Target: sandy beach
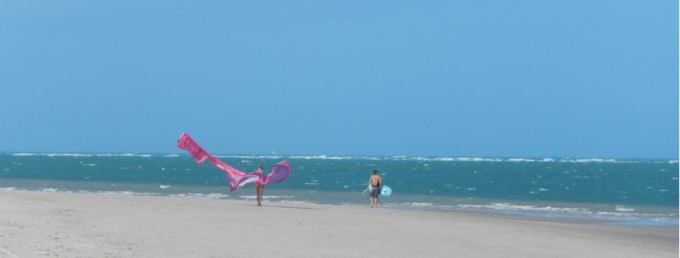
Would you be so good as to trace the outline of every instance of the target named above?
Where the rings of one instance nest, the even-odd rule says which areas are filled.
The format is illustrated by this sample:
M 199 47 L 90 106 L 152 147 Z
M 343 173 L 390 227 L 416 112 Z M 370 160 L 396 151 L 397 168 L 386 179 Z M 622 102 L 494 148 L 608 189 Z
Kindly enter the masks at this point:
M 607 225 L 584 221 L 533 218 L 479 213 L 400 210 L 377 208 L 268 202 L 259 208 L 254 201 L 217 200 L 151 196 L 140 196 L 0 190 L 0 257 L 289 257 L 678 257 L 678 227 L 661 226 L 655 227 Z

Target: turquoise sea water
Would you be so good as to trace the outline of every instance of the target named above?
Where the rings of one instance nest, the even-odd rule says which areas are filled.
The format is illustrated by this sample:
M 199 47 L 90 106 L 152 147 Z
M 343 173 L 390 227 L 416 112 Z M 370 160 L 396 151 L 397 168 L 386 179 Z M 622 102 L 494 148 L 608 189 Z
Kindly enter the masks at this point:
M 381 207 L 416 209 L 465 210 L 536 216 L 599 219 L 608 222 L 650 225 L 678 224 L 678 160 L 633 160 L 554 158 L 484 158 L 392 156 L 382 157 L 316 156 L 283 156 L 217 155 L 219 159 L 243 171 L 252 171 L 262 162 L 267 170 L 278 161 L 289 160 L 292 170 L 290 177 L 281 183 L 266 186 L 264 201 L 277 202 L 304 202 L 346 205 L 368 205 L 368 198 L 362 194 L 372 170 L 378 169 L 385 183 L 393 189 L 392 197 L 380 199 Z M 197 164 L 186 154 L 117 154 L 95 153 L 1 153 L 0 158 L 0 188 L 44 191 L 89 192 L 104 194 L 165 195 L 199 198 L 234 199 L 254 199 L 254 187 L 250 185 L 235 192 L 229 192 L 227 179 L 223 172 L 207 163 Z

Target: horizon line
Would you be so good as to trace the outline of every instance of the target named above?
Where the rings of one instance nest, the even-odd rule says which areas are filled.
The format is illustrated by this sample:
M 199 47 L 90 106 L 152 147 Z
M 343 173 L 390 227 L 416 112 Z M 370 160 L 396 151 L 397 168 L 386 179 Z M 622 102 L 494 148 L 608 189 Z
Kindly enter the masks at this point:
M 425 158 L 441 158 L 464 159 L 485 159 L 481 161 L 495 161 L 489 159 L 506 159 L 501 161 L 512 161 L 512 159 L 532 159 L 536 161 L 544 161 L 547 159 L 565 159 L 618 160 L 662 160 L 677 161 L 679 157 L 670 158 L 666 157 L 645 158 L 637 157 L 633 158 L 627 157 L 622 158 L 606 157 L 578 156 L 495 156 L 473 155 L 410 155 L 402 154 L 396 155 L 390 154 L 386 155 L 380 154 L 310 154 L 270 153 L 266 154 L 260 153 L 210 153 L 214 156 L 229 157 L 285 157 L 312 158 L 316 157 L 345 158 L 378 157 L 394 157 Z M 104 155 L 108 154 L 113 155 L 169 155 L 173 154 L 178 155 L 191 155 L 183 151 L 175 152 L 74 152 L 66 151 L 60 152 L 56 151 L 0 151 L 0 153 L 9 154 L 28 154 L 35 155 L 35 154 L 48 156 L 52 154 L 65 156 L 93 154 L 98 155 Z

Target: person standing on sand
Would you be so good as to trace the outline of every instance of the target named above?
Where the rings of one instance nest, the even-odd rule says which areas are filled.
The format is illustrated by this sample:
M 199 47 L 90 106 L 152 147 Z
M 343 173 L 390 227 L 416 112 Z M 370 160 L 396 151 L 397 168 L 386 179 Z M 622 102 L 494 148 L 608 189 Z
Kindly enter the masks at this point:
M 255 187 L 256 191 L 257 199 L 258 206 L 261 206 L 261 204 L 264 188 L 264 184 L 259 183 L 261 182 L 264 175 L 263 170 L 263 165 L 260 163 L 256 172 L 257 173 L 259 174 L 259 178 L 258 181 L 255 182 Z
M 382 184 L 382 180 L 380 176 L 378 175 L 378 171 L 373 169 L 373 173 L 369 179 L 367 189 L 370 189 L 370 194 L 371 208 L 376 208 L 377 206 L 378 201 L 378 197 L 380 194 Z

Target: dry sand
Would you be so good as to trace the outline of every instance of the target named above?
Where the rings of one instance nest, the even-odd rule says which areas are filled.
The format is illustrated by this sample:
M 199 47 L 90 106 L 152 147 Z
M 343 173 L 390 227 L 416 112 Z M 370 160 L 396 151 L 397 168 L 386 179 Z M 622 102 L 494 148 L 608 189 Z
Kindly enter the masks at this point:
M 0 190 L 0 257 L 275 257 L 678 257 L 678 227 L 653 227 L 604 225 L 591 222 L 495 215 L 482 213 L 415 211 L 361 207 L 265 202 L 261 208 L 247 201 L 200 199 L 169 197 L 40 192 Z

